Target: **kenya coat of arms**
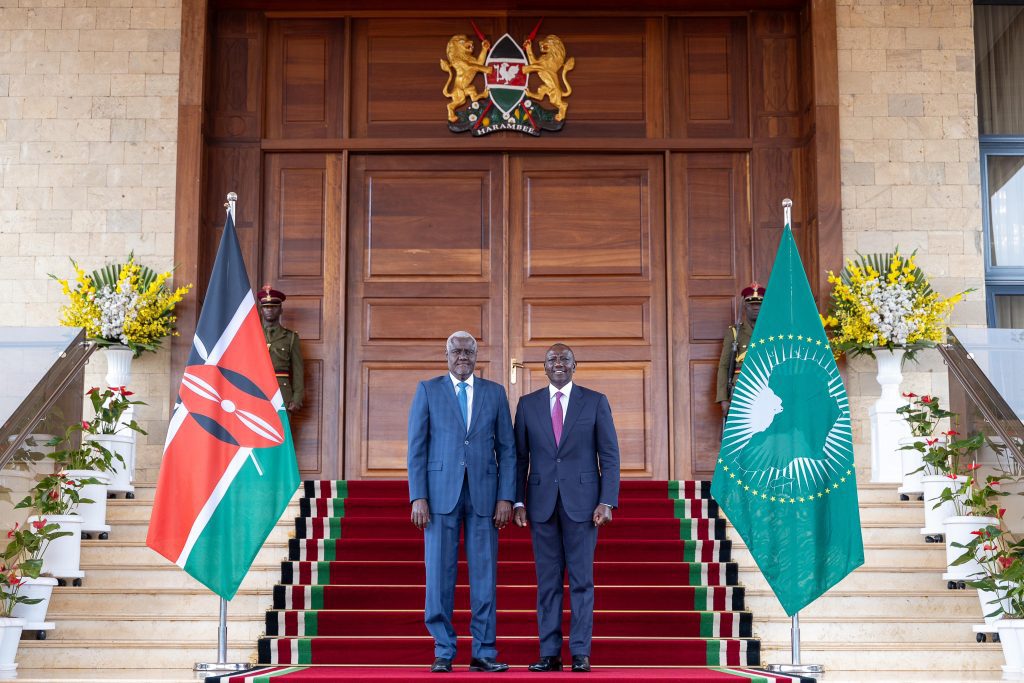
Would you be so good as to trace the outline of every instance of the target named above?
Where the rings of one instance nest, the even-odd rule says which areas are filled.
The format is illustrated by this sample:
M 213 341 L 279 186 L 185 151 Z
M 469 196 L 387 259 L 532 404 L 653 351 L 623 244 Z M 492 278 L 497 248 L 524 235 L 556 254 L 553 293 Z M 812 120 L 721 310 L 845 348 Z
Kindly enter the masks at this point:
M 493 44 L 473 24 L 482 49 L 474 56 L 474 44 L 465 34 L 454 35 L 448 41 L 445 59 L 440 60 L 441 69 L 449 75 L 442 92 L 450 100 L 447 106 L 449 130 L 458 133 L 469 131 L 478 136 L 497 131 L 515 131 L 538 136 L 542 130 L 557 131 L 563 127 L 568 105 L 565 99 L 573 93 L 566 76 L 576 66 L 573 58 L 567 58 L 564 44 L 557 35 L 548 35 L 538 43 L 540 57 L 533 52 L 533 43 L 540 23 L 521 45 L 506 32 Z M 476 84 L 478 75 L 483 75 L 484 89 L 480 93 Z M 539 105 L 545 97 L 554 108 L 550 110 Z M 533 79 L 534 89 L 530 88 Z

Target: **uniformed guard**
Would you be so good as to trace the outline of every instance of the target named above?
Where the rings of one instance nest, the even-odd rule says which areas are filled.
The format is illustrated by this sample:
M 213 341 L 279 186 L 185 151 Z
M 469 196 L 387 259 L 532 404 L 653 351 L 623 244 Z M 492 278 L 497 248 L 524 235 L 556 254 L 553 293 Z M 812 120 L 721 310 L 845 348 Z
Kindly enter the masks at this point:
M 766 289 L 755 281 L 741 291 L 743 301 L 741 309 L 741 320 L 736 324 L 730 326 L 724 337 L 717 377 L 717 393 L 716 400 L 722 408 L 723 424 L 728 413 L 733 389 L 737 380 L 760 309 Z
M 259 292 L 259 302 L 266 342 L 285 405 L 289 413 L 300 410 L 303 404 L 304 394 L 304 369 L 298 333 L 281 326 L 279 321 L 286 295 L 267 284 Z

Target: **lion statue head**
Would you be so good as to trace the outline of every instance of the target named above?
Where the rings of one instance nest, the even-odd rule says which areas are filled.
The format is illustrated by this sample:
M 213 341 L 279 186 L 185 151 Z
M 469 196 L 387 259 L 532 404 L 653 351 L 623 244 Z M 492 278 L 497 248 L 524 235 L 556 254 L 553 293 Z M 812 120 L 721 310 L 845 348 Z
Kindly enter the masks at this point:
M 446 51 L 446 55 L 450 63 L 454 63 L 466 61 L 472 55 L 473 49 L 473 42 L 464 34 L 451 36 L 447 44 Z
M 538 43 L 541 53 L 547 55 L 550 62 L 556 65 L 560 65 L 565 61 L 566 50 L 563 43 L 559 37 L 555 35 L 548 35 Z

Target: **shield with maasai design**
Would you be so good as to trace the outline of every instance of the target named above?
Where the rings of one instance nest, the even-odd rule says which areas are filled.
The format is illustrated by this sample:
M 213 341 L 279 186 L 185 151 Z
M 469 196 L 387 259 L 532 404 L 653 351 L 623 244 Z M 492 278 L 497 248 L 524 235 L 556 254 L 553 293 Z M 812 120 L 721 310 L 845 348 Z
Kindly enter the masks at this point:
M 491 100 L 507 119 L 524 98 L 527 84 L 527 76 L 524 70 L 527 60 L 524 50 L 507 32 L 490 49 L 485 64 L 491 68 L 491 72 L 485 75 L 485 81 Z

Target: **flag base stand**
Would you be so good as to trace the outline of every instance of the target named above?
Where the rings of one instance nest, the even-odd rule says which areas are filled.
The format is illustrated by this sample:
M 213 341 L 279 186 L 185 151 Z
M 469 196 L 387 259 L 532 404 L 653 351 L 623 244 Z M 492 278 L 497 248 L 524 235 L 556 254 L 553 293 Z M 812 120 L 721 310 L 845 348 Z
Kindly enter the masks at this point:
M 765 670 L 772 673 L 776 673 L 788 675 L 798 675 L 814 677 L 824 674 L 825 670 L 823 665 L 819 664 L 769 664 L 764 667 Z
M 251 668 L 248 663 L 227 663 L 227 601 L 220 597 L 219 606 L 218 645 L 216 662 L 201 662 L 194 665 L 193 671 L 197 673 L 197 678 L 204 678 L 211 675 L 235 672 Z
M 248 663 L 208 662 L 201 662 L 195 664 L 193 670 L 198 673 L 213 674 L 235 672 L 252 668 Z

